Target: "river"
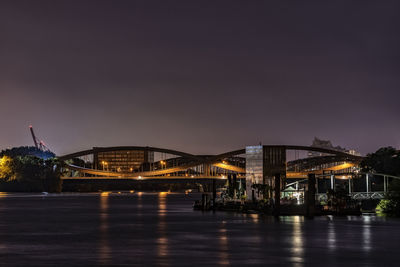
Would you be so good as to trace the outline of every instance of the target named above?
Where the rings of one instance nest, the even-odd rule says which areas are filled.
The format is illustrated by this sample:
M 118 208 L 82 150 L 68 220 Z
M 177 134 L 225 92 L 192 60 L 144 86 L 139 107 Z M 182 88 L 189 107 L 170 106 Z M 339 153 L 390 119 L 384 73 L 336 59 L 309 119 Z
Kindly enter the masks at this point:
M 306 219 L 300 216 L 281 217 L 277 220 L 271 217 L 220 212 L 209 212 L 193 211 L 192 203 L 201 196 L 197 194 L 180 194 L 128 192 L 116 193 L 71 194 L 18 194 L 0 193 L 0 266 L 33 266 L 110 265 L 209 266 L 227 265 L 244 266 L 251 265 L 296 266 L 399 266 L 398 259 L 400 240 L 400 220 L 380 218 L 372 215 L 362 216 L 334 217 L 328 216 Z

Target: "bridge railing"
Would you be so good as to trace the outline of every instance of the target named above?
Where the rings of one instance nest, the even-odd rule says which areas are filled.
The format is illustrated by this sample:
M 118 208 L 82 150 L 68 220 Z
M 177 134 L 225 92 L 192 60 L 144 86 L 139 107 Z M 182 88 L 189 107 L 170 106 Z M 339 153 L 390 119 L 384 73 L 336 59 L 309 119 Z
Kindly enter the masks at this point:
M 370 199 L 383 199 L 385 194 L 385 192 L 381 191 L 379 192 L 353 192 L 351 195 L 352 198 L 357 200 Z
M 385 195 L 385 192 L 381 191 L 379 192 L 354 192 L 349 195 L 352 199 L 357 200 L 376 199 L 383 199 Z M 328 197 L 326 193 L 318 193 L 320 194 L 316 194 L 316 200 L 320 202 L 325 201 L 325 203 L 328 199 Z

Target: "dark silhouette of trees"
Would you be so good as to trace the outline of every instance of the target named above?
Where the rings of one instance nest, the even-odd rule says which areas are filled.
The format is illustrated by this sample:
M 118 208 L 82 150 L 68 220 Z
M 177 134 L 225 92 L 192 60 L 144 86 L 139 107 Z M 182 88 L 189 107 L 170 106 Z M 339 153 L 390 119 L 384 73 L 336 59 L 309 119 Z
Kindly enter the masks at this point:
M 5 155 L 13 158 L 19 156 L 33 156 L 44 159 L 54 158 L 56 156 L 53 152 L 41 150 L 33 146 L 23 146 L 19 147 L 16 147 L 9 149 L 4 150 L 0 152 L 0 157 Z
M 400 176 L 400 151 L 392 147 L 385 147 L 381 148 L 374 153 L 368 154 L 366 158 L 360 164 L 364 172 L 365 171 L 369 171 L 397 176 Z M 377 207 L 377 212 L 382 213 L 386 215 L 400 217 L 400 181 L 395 179 L 389 184 L 389 192 L 385 194 L 385 198 L 381 200 Z
M 33 147 L 20 147 L 2 151 L 0 154 L 0 191 L 7 191 L 40 192 L 44 191 L 51 192 L 61 192 L 60 167 L 60 162 L 54 157 L 54 153 L 41 151 Z
M 385 147 L 381 148 L 374 153 L 368 154 L 366 158 L 362 161 L 360 165 L 364 171 L 370 171 L 378 173 L 382 173 L 391 175 L 400 176 L 400 151 L 392 147 Z

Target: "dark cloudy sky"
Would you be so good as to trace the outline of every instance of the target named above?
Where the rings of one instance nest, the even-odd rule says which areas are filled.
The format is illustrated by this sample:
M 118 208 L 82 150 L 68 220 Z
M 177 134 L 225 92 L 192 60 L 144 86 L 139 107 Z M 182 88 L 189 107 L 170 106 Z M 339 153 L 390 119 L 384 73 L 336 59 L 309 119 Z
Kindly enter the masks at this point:
M 334 144 L 356 149 L 364 153 L 373 151 L 382 146 L 400 146 L 400 30 L 399 1 L 204 1 L 150 1 L 39 1 L 1 0 L 0 6 L 0 148 L 31 144 L 28 125 L 32 123 L 37 133 L 58 155 L 94 146 L 143 145 L 171 148 L 193 153 L 219 153 L 255 144 L 290 144 L 309 145 L 315 136 L 331 140 Z

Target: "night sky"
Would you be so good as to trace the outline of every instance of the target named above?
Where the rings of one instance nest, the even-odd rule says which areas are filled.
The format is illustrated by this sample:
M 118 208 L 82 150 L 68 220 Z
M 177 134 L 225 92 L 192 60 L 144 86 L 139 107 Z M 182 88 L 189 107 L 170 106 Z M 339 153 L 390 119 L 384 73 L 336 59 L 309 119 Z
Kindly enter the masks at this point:
M 400 33 L 400 1 L 248 1 L 168 1 L 164 0 L 154 1 L 31 1 L 1 0 L 0 6 L 0 148 L 33 144 L 27 127 L 32 123 L 37 134 L 58 155 L 98 146 L 135 145 L 163 147 L 201 154 L 221 153 L 260 143 L 310 145 L 314 137 L 331 140 L 333 144 L 355 149 L 365 154 L 383 146 L 400 146 Z

